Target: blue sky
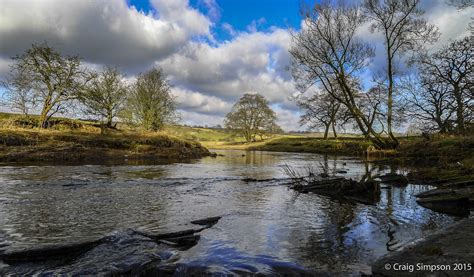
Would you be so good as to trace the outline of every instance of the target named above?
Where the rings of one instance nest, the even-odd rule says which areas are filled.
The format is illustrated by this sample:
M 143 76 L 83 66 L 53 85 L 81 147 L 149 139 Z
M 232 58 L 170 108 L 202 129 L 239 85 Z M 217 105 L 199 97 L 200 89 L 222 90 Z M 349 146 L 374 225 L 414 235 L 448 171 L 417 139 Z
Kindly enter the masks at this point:
M 233 27 L 236 31 L 247 31 L 252 24 L 256 24 L 259 31 L 269 31 L 271 27 L 288 28 L 298 28 L 300 24 L 301 18 L 299 14 L 300 1 L 296 0 L 215 0 L 213 4 L 217 6 L 218 16 L 210 16 L 214 24 L 213 29 L 213 33 L 216 39 L 220 41 L 232 39 L 232 37 L 223 25 L 228 24 Z M 149 0 L 129 0 L 128 4 L 135 6 L 138 10 L 142 10 L 146 12 L 155 11 Z M 209 15 L 209 6 L 205 0 L 190 0 L 189 5 L 204 14 Z

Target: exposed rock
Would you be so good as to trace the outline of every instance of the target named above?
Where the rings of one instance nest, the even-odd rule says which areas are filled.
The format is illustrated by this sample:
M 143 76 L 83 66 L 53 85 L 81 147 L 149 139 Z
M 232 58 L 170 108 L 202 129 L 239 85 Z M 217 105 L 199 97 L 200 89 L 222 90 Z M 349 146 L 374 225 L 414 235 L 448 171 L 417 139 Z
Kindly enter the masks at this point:
M 203 219 L 191 221 L 192 224 L 203 225 L 211 226 L 217 223 L 221 218 L 220 216 L 215 216 L 217 217 L 211 217 Z
M 389 174 L 375 176 L 374 179 L 379 180 L 383 183 L 387 183 L 389 184 L 401 186 L 405 186 L 408 185 L 408 178 L 405 176 L 401 174 L 391 173 L 387 173 Z
M 410 243 L 399 250 L 391 253 L 377 260 L 372 266 L 372 272 L 373 276 L 473 276 L 474 268 L 472 261 L 474 261 L 474 229 L 474 218 L 465 219 L 435 233 L 430 235 L 423 239 Z M 444 266 L 444 268 L 435 268 L 432 266 Z M 447 269 L 446 265 L 450 266 Z
M 179 258 L 173 249 L 183 250 L 192 247 L 198 242 L 200 237 L 197 233 L 216 224 L 221 217 L 211 217 L 197 220 L 191 222 L 196 225 L 201 225 L 202 227 L 159 233 L 149 233 L 138 230 L 132 230 L 117 232 L 97 240 L 69 245 L 55 246 L 17 251 L 7 251 L 0 254 L 0 275 L 120 275 L 145 275 L 149 273 L 157 273 L 167 268 L 161 266 L 175 261 Z
M 457 215 L 465 216 L 469 215 L 470 211 L 474 209 L 474 181 L 470 181 L 458 182 L 439 186 L 439 188 L 427 191 L 416 195 L 418 204 L 427 208 L 440 212 Z
M 293 189 L 301 193 L 306 193 L 311 192 L 322 195 L 328 196 L 333 198 L 368 204 L 374 204 L 380 200 L 380 187 L 378 183 L 373 181 L 359 182 L 351 179 L 341 178 L 335 178 L 320 180 L 314 180 L 305 185 L 298 185 L 292 186 Z

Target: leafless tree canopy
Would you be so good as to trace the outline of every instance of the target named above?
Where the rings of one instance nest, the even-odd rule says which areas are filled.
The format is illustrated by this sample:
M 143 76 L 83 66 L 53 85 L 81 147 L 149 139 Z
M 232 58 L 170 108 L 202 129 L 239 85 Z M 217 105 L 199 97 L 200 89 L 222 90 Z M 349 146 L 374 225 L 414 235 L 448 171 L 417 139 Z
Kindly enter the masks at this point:
M 373 120 L 364 113 L 360 104 L 361 95 L 359 75 L 362 71 L 374 54 L 372 47 L 356 38 L 356 33 L 365 21 L 365 15 L 359 7 L 353 7 L 326 3 L 321 5 L 317 5 L 312 9 L 306 11 L 303 29 L 299 33 L 293 34 L 293 41 L 290 53 L 293 59 L 291 68 L 292 74 L 301 90 L 314 85 L 318 86 L 334 99 L 345 106 L 351 114 L 353 119 L 363 135 L 372 140 L 374 144 L 381 148 L 389 148 L 394 147 L 394 141 L 381 136 L 374 127 Z
M 85 114 L 96 116 L 101 119 L 105 120 L 107 127 L 112 127 L 112 122 L 122 109 L 127 96 L 128 88 L 122 79 L 123 77 L 117 68 L 110 67 L 106 67 L 101 71 L 92 73 L 91 80 L 79 94 L 79 99 L 85 109 Z
M 349 121 L 351 117 L 346 107 L 329 95 L 324 93 L 320 94 L 315 93 L 314 95 L 308 96 L 301 95 L 297 101 L 297 105 L 304 110 L 304 114 L 301 117 L 300 124 L 309 126 L 307 127 L 312 130 L 322 127 L 324 128 L 324 138 L 327 139 L 330 127 L 332 127 L 333 134 L 337 139 L 337 133 L 336 129 L 339 127 L 343 127 Z
M 34 45 L 23 54 L 14 57 L 14 63 L 11 68 L 11 75 L 6 85 L 10 94 L 12 106 L 27 115 L 30 109 L 34 109 L 37 105 L 40 110 L 40 121 L 43 128 L 47 128 L 47 123 L 50 118 L 57 113 L 65 111 L 67 105 L 72 100 L 77 98 L 79 92 L 86 80 L 85 75 L 81 67 L 81 62 L 78 56 L 64 56 L 46 44 Z
M 472 47 L 471 38 L 467 37 L 453 42 L 431 55 L 427 54 L 420 55 L 417 61 L 419 69 L 419 75 L 416 80 L 411 79 L 405 82 L 405 90 L 407 101 L 411 106 L 410 110 L 412 114 L 425 123 L 427 128 L 444 133 L 454 133 L 465 134 L 473 119 L 474 102 L 473 83 L 474 76 Z

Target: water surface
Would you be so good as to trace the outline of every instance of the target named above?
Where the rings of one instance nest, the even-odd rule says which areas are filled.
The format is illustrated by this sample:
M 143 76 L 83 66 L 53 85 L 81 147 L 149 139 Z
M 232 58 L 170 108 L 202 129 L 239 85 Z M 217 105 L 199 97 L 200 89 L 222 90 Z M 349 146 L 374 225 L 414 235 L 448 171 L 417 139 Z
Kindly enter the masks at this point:
M 209 157 L 189 163 L 176 163 L 160 165 L 135 165 L 117 166 L 95 165 L 55 166 L 0 166 L 0 251 L 83 241 L 101 237 L 114 231 L 137 228 L 155 232 L 173 223 L 220 215 L 224 216 L 217 225 L 203 232 L 200 242 L 189 250 L 181 252 L 179 262 L 191 266 L 206 266 L 208 271 L 221 273 L 242 272 L 260 272 L 270 274 L 277 267 L 300 267 L 315 271 L 327 271 L 344 275 L 365 271 L 376 258 L 409 242 L 453 222 L 456 218 L 431 211 L 416 204 L 414 195 L 431 187 L 411 184 L 406 187 L 383 186 L 380 202 L 373 206 L 338 202 L 315 194 L 296 194 L 287 188 L 287 179 L 281 168 L 286 164 L 302 169 L 310 164 L 315 166 L 326 165 L 330 172 L 346 170 L 348 174 L 338 174 L 352 178 L 360 178 L 369 172 L 374 175 L 399 169 L 365 163 L 357 158 L 332 157 L 310 154 L 302 154 L 221 150 L 217 152 L 226 156 L 214 158 Z M 250 178 L 260 180 L 264 182 L 251 182 Z

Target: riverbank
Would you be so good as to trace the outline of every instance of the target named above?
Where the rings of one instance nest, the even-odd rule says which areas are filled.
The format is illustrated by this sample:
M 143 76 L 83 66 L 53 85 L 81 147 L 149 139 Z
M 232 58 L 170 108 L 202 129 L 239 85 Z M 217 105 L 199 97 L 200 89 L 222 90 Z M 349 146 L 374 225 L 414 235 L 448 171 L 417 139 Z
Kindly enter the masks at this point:
M 449 226 L 422 239 L 413 242 L 407 245 L 401 250 L 391 253 L 377 260 L 372 266 L 372 272 L 373 276 L 470 276 L 474 273 L 474 253 L 472 245 L 474 245 L 474 218 L 468 218 Z
M 463 176 L 467 179 L 471 178 L 474 174 L 474 136 L 435 136 L 429 139 L 421 137 L 408 137 L 400 138 L 400 145 L 398 149 L 394 150 L 377 150 L 371 146 L 370 142 L 360 137 L 347 137 L 336 139 L 330 139 L 326 140 L 319 137 L 278 137 L 270 139 L 266 141 L 242 144 L 224 144 L 216 149 L 230 149 L 255 150 L 281 152 L 312 153 L 326 155 L 330 155 L 363 156 L 370 160 L 375 161 L 394 163 L 407 167 L 417 166 L 417 172 L 411 174 L 410 179 L 418 181 L 432 181 L 452 178 L 456 176 Z M 213 148 L 211 144 L 205 144 L 208 148 Z
M 50 130 L 28 129 L 0 129 L 0 162 L 63 162 L 126 163 L 142 161 L 147 162 L 152 162 L 164 159 L 181 159 L 198 158 L 209 155 L 209 151 L 198 143 L 159 133 L 144 133 L 127 130 L 110 130 L 105 134 L 101 134 L 100 129 L 96 130 L 79 129 L 75 130 Z

